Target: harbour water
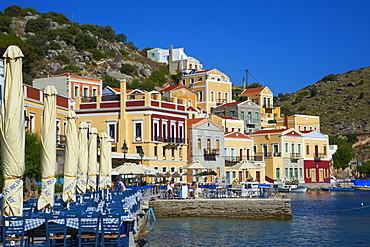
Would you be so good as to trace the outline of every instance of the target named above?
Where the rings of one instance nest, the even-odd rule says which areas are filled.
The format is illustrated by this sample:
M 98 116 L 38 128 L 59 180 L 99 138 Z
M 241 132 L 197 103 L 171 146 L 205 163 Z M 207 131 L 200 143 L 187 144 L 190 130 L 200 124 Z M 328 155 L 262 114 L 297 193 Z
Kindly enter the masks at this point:
M 169 218 L 159 219 L 153 225 L 151 232 L 142 238 L 148 241 L 145 247 L 156 246 L 370 246 L 370 192 L 364 191 L 340 192 L 311 191 L 306 193 L 286 194 L 291 200 L 293 220 L 269 219 L 247 219 L 225 218 Z

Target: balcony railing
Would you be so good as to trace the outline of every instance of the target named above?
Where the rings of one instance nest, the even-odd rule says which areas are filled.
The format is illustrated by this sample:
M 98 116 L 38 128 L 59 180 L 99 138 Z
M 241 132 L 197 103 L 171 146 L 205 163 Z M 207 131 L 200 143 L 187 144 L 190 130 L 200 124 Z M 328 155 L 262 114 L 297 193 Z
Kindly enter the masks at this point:
M 183 138 L 170 137 L 166 137 L 154 136 L 154 141 L 162 142 L 177 143 L 184 143 L 185 139 Z
M 324 158 L 324 154 L 322 153 L 315 153 L 314 156 L 314 161 L 317 162 L 321 162 L 321 159 Z
M 227 99 L 216 99 L 216 104 L 219 105 L 225 103 L 227 103 Z
M 295 158 L 301 158 L 302 157 L 301 153 L 292 153 L 291 152 L 290 157 Z
M 213 148 L 205 148 L 204 151 L 204 155 L 219 155 L 219 149 Z
M 263 155 L 266 157 L 281 157 L 281 152 L 269 152 Z

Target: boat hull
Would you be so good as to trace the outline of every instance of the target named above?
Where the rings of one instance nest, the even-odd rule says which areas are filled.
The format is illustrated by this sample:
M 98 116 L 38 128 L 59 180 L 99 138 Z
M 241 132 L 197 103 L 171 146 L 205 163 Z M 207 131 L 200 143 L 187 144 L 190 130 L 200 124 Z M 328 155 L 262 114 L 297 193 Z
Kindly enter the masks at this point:
M 370 190 L 370 186 L 354 186 L 352 187 L 356 190 Z
M 305 187 L 301 186 L 303 187 L 289 188 L 278 188 L 278 192 L 282 192 L 295 193 L 305 193 L 307 191 L 307 187 Z
M 355 189 L 351 188 L 344 188 L 334 187 L 332 188 L 322 188 L 323 191 L 352 191 Z

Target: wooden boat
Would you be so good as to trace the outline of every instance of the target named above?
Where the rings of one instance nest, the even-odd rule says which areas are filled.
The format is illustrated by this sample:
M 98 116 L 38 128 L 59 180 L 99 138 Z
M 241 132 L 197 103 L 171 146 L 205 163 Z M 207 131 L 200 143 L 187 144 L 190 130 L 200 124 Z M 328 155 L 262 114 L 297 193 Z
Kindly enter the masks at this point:
M 283 185 L 279 185 L 278 190 L 278 192 L 286 192 L 301 193 L 305 193 L 307 191 L 307 187 L 303 186 L 299 186 L 296 184 L 290 184 L 292 185 L 285 184 L 281 184 Z
M 365 185 L 363 186 L 354 186 L 352 187 L 356 190 L 370 190 L 370 186 Z
M 355 190 L 353 188 L 339 187 L 333 187 L 331 188 L 322 188 L 323 191 L 351 191 Z

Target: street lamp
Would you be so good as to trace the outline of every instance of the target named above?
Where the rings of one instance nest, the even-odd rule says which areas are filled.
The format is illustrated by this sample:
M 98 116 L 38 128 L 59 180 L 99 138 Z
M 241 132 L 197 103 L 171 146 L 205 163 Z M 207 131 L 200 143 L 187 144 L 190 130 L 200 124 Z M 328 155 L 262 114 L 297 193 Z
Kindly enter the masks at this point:
M 126 159 L 126 154 L 128 153 L 128 149 L 127 144 L 125 139 L 124 142 L 121 148 L 122 150 L 123 155 L 124 153 L 124 163 Z
M 144 152 L 141 150 L 139 153 L 139 155 L 141 159 L 141 163 L 139 164 L 142 164 L 142 160 L 144 156 Z

